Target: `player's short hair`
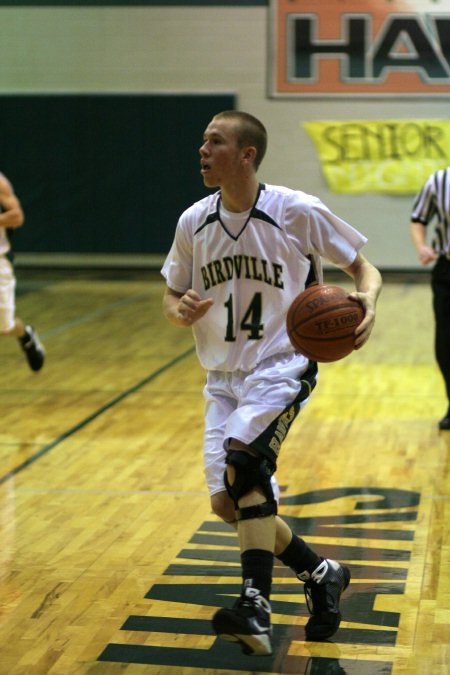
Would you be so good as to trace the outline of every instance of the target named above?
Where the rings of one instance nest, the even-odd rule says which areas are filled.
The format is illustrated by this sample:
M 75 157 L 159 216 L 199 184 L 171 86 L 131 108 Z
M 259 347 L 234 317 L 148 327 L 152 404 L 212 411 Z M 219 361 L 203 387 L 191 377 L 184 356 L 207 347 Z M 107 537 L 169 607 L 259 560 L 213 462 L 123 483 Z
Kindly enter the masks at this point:
M 253 146 L 256 148 L 256 156 L 254 164 L 257 171 L 265 155 L 267 147 L 267 132 L 263 124 L 257 118 L 250 114 L 242 111 L 229 110 L 218 113 L 214 118 L 224 118 L 232 120 L 236 122 L 236 136 L 238 147 Z

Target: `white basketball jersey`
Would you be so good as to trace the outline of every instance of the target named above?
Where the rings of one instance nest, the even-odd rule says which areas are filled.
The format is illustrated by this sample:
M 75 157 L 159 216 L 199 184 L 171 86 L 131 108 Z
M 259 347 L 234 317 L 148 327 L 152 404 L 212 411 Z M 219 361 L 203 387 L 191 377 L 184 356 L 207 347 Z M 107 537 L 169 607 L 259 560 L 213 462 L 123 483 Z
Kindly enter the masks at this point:
M 0 226 L 0 255 L 3 255 L 7 253 L 10 249 L 10 243 L 7 235 L 6 228 Z M 4 178 L 7 178 L 1 173 L 0 171 L 0 175 Z M 0 211 L 2 211 L 1 205 L 0 207 Z
M 6 233 L 6 228 L 0 226 L 0 255 L 3 255 L 7 253 L 10 249 L 10 245 L 9 240 Z
M 214 303 L 205 316 L 193 325 L 198 357 L 204 369 L 225 371 L 251 370 L 262 360 L 272 355 L 293 352 L 286 330 L 286 315 L 291 302 L 304 289 L 314 267 L 317 282 L 322 280 L 320 257 L 324 257 L 340 268 L 352 263 L 358 251 L 368 240 L 350 225 L 333 214 L 318 198 L 280 186 L 261 185 L 254 207 L 246 214 L 228 214 L 221 205 L 220 192 L 210 195 L 188 208 L 180 217 L 173 244 L 161 271 L 171 289 L 182 294 L 191 287 L 203 298 L 213 298 Z

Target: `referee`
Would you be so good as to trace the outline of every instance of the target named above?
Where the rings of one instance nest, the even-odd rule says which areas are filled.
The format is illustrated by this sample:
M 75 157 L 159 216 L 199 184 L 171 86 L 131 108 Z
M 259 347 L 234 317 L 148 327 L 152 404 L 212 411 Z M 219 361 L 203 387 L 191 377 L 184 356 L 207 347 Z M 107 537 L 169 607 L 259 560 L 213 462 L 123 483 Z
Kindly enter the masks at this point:
M 450 430 L 450 240 L 450 167 L 432 173 L 416 197 L 411 215 L 410 232 L 413 243 L 417 251 L 420 262 L 424 265 L 434 262 L 431 278 L 435 321 L 435 353 L 437 362 L 444 379 L 449 403 L 445 416 L 439 421 L 438 426 L 440 430 Z M 427 244 L 427 226 L 435 218 L 434 235 L 430 245 Z

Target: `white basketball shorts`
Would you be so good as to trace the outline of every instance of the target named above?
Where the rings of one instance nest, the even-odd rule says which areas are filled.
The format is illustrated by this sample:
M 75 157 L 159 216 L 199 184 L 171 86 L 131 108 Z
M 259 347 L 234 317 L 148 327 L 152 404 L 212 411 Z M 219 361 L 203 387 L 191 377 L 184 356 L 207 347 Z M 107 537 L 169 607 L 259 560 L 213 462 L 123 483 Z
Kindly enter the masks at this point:
M 14 327 L 15 315 L 15 292 L 16 282 L 12 266 L 7 258 L 0 256 L 0 332 L 10 331 Z
M 281 444 L 286 436 L 292 422 L 307 402 L 317 380 L 317 365 L 298 354 L 282 354 L 265 359 L 251 372 L 237 371 L 233 372 L 209 371 L 204 390 L 205 406 L 204 459 L 205 474 L 210 496 L 225 490 L 224 479 L 226 450 L 230 439 L 238 440 L 270 459 L 275 465 Z M 275 480 L 273 484 L 277 488 Z

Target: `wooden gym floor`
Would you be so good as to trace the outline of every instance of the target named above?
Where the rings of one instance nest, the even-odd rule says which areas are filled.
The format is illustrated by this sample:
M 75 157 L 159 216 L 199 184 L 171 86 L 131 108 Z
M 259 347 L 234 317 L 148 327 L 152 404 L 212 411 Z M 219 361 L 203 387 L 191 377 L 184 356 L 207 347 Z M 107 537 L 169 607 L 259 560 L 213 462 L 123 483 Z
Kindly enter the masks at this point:
M 443 385 L 433 359 L 430 293 L 427 274 L 386 279 L 379 305 L 378 323 L 368 346 L 342 361 L 321 366 L 320 383 L 282 448 L 278 477 L 283 489 L 280 512 L 319 553 L 349 563 L 353 579 L 342 600 L 343 621 L 337 635 L 327 643 L 304 642 L 307 613 L 301 584 L 282 566 L 275 567 L 272 601 L 275 649 L 273 657 L 245 657 L 236 645 L 216 641 L 209 620 L 217 607 L 231 604 L 241 585 L 236 535 L 211 515 L 202 472 L 203 373 L 197 364 L 190 332 L 169 326 L 161 316 L 160 305 L 163 286 L 157 273 L 104 271 L 19 272 L 17 313 L 37 327 L 48 351 L 46 366 L 38 375 L 29 370 L 15 340 L 1 339 L 0 524 L 0 674 L 7 675 L 223 674 L 236 672 L 299 673 L 310 675 L 444 675 L 450 671 L 450 493 L 449 462 L 450 432 L 437 432 L 437 421 L 447 408 Z M 351 288 L 344 275 L 326 279 Z

